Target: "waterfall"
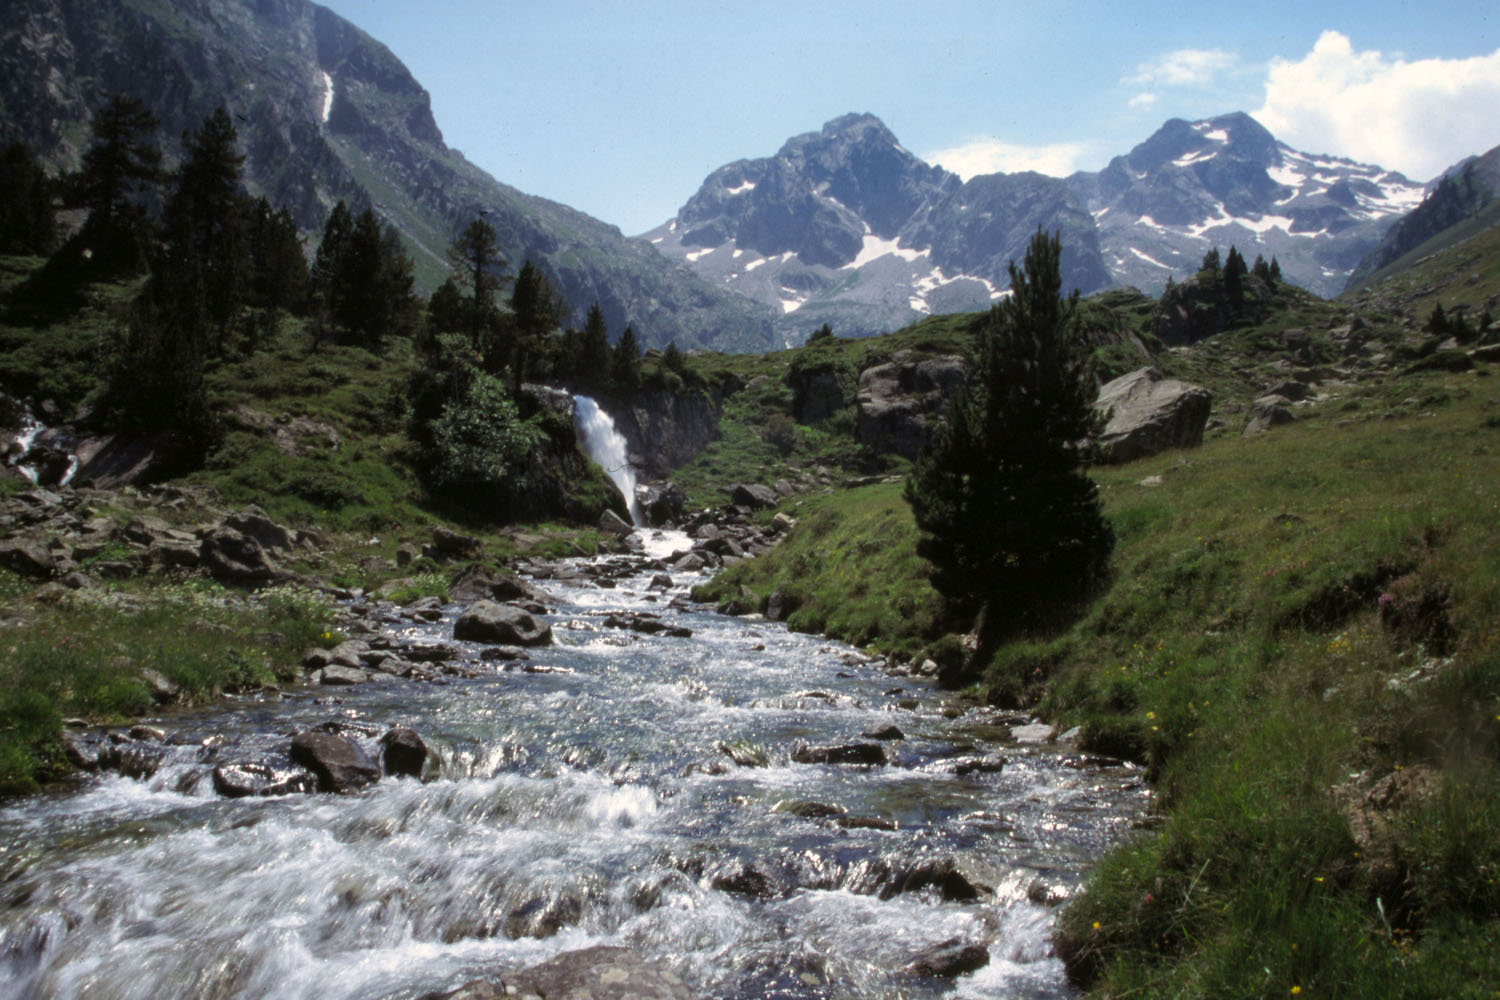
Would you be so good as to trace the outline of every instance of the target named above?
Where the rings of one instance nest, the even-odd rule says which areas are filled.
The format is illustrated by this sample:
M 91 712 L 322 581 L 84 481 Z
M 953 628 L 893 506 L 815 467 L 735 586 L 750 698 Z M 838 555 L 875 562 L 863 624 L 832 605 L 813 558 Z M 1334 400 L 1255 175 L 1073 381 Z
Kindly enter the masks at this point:
M 628 504 L 632 523 L 639 526 L 645 522 L 636 499 L 636 474 L 627 457 L 627 444 L 623 436 L 616 430 L 613 420 L 591 397 L 580 395 L 575 397 L 574 423 L 585 452 L 591 459 L 602 467 L 624 496 Z

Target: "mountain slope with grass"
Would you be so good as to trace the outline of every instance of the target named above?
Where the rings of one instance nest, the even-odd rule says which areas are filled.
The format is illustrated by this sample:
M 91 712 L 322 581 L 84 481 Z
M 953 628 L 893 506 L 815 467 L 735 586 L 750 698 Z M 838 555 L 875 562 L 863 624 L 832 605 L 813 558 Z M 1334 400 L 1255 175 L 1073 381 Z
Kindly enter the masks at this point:
M 715 346 L 736 351 L 771 347 L 770 311 L 702 281 L 642 241 L 626 239 L 617 229 L 566 206 L 518 191 L 494 179 L 445 144 L 424 88 L 386 47 L 330 11 L 304 0 L 249 3 L 242 0 L 111 0 L 81 5 L 52 0 L 26 0 L 10 6 L 0 40 L 0 142 L 23 140 L 57 169 L 74 169 L 88 141 L 89 122 L 111 93 L 138 98 L 159 121 L 165 150 L 222 104 L 232 113 L 242 141 L 247 187 L 290 212 L 304 234 L 318 234 L 337 200 L 370 209 L 399 232 L 413 259 L 418 287 L 429 293 L 449 274 L 445 251 L 458 232 L 481 215 L 495 228 L 513 272 L 527 258 L 545 270 L 578 318 L 597 300 L 612 331 L 631 323 L 646 345 Z

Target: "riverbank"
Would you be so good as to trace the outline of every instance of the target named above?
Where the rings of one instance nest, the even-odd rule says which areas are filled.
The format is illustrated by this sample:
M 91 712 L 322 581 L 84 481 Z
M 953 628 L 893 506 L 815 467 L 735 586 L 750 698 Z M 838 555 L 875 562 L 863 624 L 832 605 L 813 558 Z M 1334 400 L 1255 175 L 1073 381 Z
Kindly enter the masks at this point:
M 1500 934 L 1500 584 L 1500 430 L 1500 409 L 1484 372 L 1402 374 L 1370 379 L 1300 410 L 1298 421 L 1257 438 L 1219 437 L 1198 448 L 1093 471 L 1118 540 L 1110 586 L 1070 628 L 1004 645 L 973 681 L 989 701 L 1039 712 L 1060 730 L 1080 726 L 1083 747 L 1146 764 L 1158 789 L 1161 825 L 1110 856 L 1063 918 L 1059 944 L 1077 978 L 1102 995 L 1207 995 L 1490 996 Z M 721 574 L 699 594 L 764 611 L 776 594 L 799 601 L 789 620 L 938 664 L 964 655 L 956 637 L 934 634 L 931 593 L 919 562 L 902 560 L 915 531 L 896 482 L 792 504 L 800 525 L 772 555 Z

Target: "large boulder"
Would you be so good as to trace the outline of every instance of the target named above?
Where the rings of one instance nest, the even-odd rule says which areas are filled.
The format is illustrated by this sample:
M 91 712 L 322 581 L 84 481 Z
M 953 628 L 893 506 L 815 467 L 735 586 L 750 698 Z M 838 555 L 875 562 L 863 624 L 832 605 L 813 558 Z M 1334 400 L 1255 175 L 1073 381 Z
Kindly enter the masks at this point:
M 1156 368 L 1146 367 L 1117 378 L 1102 387 L 1094 405 L 1107 422 L 1097 441 L 1102 461 L 1121 464 L 1172 448 L 1193 447 L 1200 444 L 1212 403 L 1212 395 L 1206 389 L 1173 379 L 1165 379 Z
M 266 551 L 285 555 L 293 550 L 295 540 L 294 533 L 285 527 L 277 524 L 257 506 L 251 505 L 244 510 L 227 515 L 221 523 L 222 527 L 231 529 L 253 539 Z
M 909 352 L 898 352 L 891 361 L 865 369 L 859 376 L 856 435 L 858 441 L 880 454 L 893 453 L 914 459 L 931 436 L 931 424 L 943 414 L 948 402 L 964 380 L 964 360 L 954 354 L 916 361 Z
M 537 646 L 550 645 L 553 640 L 551 626 L 539 621 L 522 608 L 481 599 L 472 605 L 455 621 L 454 638 L 463 640 L 521 646 Z
M 290 752 L 291 759 L 315 774 L 320 791 L 342 793 L 356 791 L 379 780 L 381 770 L 359 745 L 346 737 L 318 729 L 299 732 L 293 739 Z
M 279 569 L 265 549 L 256 539 L 227 526 L 220 526 L 210 531 L 202 540 L 199 553 L 200 563 L 215 578 L 226 582 L 247 584 L 268 582 L 278 575 Z

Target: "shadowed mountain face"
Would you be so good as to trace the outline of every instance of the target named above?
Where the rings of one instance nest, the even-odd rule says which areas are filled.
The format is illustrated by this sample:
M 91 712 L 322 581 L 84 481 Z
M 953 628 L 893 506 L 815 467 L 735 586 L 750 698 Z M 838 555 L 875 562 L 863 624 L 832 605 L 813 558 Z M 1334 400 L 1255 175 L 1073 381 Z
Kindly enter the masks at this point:
M 578 317 L 597 299 L 613 334 L 630 321 L 647 345 L 716 346 L 739 351 L 771 347 L 770 311 L 707 283 L 662 257 L 647 243 L 625 239 L 617 229 L 562 205 L 523 193 L 498 182 L 446 146 L 431 111 L 428 94 L 387 48 L 331 12 L 304 0 L 100 0 L 84 4 L 52 0 L 16 0 L 0 29 L 0 140 L 22 139 L 60 168 L 75 166 L 88 141 L 88 120 L 109 92 L 139 97 L 161 122 L 162 148 L 171 156 L 180 137 L 223 103 L 235 116 L 249 189 L 290 210 L 301 229 L 316 234 L 336 201 L 371 207 L 402 234 L 415 261 L 420 286 L 430 289 L 446 276 L 445 251 L 456 233 L 483 211 L 514 267 L 529 256 L 553 279 Z
M 1500 145 L 1480 156 L 1470 157 L 1448 169 L 1430 188 L 1428 195 L 1419 206 L 1390 227 L 1384 239 L 1363 259 L 1346 286 L 1353 289 L 1384 268 L 1432 240 L 1444 244 L 1473 234 L 1478 229 L 1500 223 Z M 1441 247 L 1429 246 L 1424 251 L 1430 252 Z

